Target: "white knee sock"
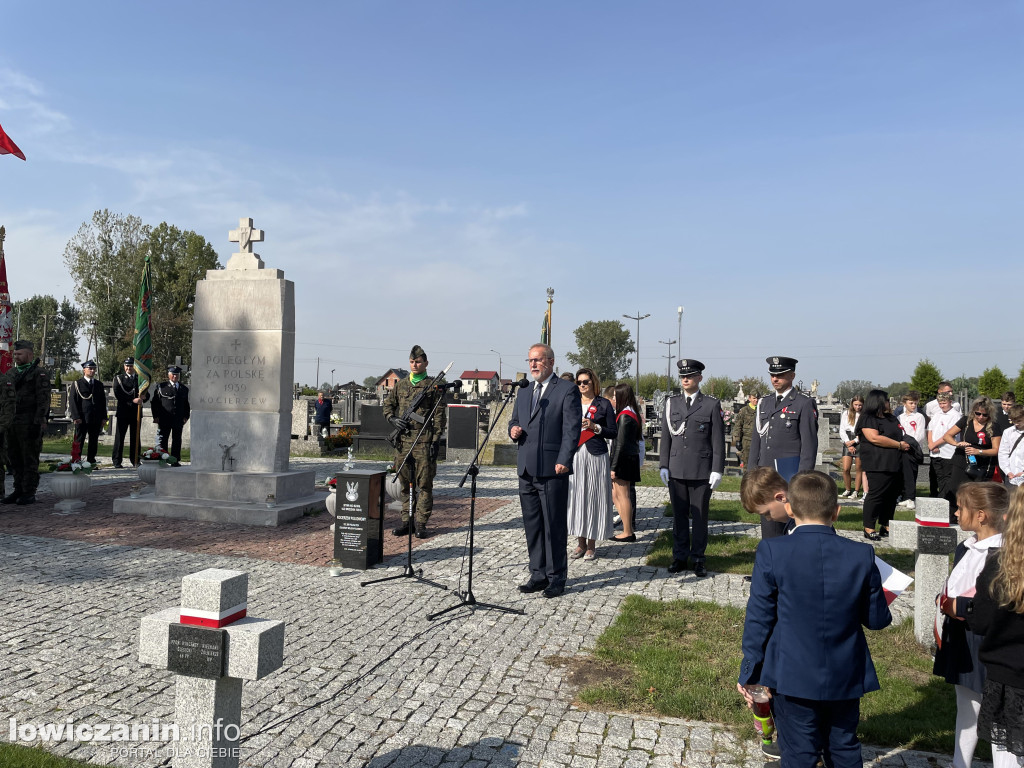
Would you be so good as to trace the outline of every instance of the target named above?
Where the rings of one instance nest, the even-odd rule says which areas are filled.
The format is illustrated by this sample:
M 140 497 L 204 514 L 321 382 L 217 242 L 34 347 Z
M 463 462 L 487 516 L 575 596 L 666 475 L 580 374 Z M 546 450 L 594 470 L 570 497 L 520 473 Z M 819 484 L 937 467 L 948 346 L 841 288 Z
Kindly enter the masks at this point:
M 981 695 L 963 686 L 955 685 L 957 709 L 954 756 L 952 764 L 953 768 L 970 768 L 978 741 L 977 725 L 981 702 Z

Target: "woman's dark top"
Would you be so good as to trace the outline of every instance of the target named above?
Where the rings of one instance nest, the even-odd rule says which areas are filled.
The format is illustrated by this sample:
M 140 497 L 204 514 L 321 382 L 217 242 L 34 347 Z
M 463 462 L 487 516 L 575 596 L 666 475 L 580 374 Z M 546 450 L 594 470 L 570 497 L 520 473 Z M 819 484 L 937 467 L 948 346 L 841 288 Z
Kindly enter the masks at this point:
M 960 441 L 968 442 L 971 446 L 987 450 L 993 447 L 993 438 L 1002 436 L 1002 429 L 996 424 L 991 425 L 992 432 L 991 437 L 983 428 L 980 432 L 975 429 L 974 418 L 965 415 L 957 422 L 957 426 L 960 431 Z M 991 479 L 998 460 L 998 456 L 977 456 L 977 465 L 980 472 L 978 479 Z M 968 463 L 965 448 L 958 446 L 953 457 L 954 465 L 965 472 Z
M 897 472 L 902 470 L 901 455 L 902 451 L 895 447 L 884 447 L 875 445 L 863 436 L 863 430 L 867 428 L 877 430 L 879 435 L 897 441 L 903 441 L 903 433 L 895 416 L 888 414 L 884 417 L 863 413 L 856 426 L 855 433 L 860 439 L 858 443 L 862 470 L 870 472 Z
M 614 411 L 610 401 L 598 395 L 589 406 L 583 406 L 583 417 L 588 419 L 588 412 L 591 408 L 595 408 L 595 414 L 589 418 L 601 426 L 601 434 L 595 434 L 583 444 L 591 454 L 596 455 L 605 454 L 609 452 L 607 441 L 614 440 L 617 434 Z
M 641 432 L 638 420 L 635 416 L 623 410 L 617 418 L 617 434 L 611 450 L 610 470 L 618 475 L 632 474 L 633 466 L 639 474 L 639 441 Z M 628 476 L 621 479 L 630 479 Z
M 973 612 L 969 620 L 973 631 L 984 636 L 979 653 L 979 659 L 985 665 L 989 679 L 1011 687 L 1024 689 L 1024 665 L 1020 664 L 1024 652 L 1024 615 L 999 606 L 991 593 L 991 584 L 997 573 L 999 557 L 988 560 L 976 583 L 976 593 L 973 603 Z

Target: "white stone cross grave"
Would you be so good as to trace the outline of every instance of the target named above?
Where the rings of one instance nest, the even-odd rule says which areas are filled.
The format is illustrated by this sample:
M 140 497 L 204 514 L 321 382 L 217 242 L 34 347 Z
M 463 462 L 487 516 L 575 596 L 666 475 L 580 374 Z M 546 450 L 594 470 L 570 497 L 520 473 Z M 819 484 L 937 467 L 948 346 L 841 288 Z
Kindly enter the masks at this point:
M 228 232 L 229 242 L 239 242 L 239 253 L 233 254 L 227 264 L 225 269 L 264 269 L 264 264 L 259 255 L 253 252 L 251 243 L 264 241 L 264 231 L 254 228 L 253 218 L 240 218 L 238 229 Z
M 182 578 L 182 604 L 143 618 L 141 624 L 139 662 L 176 672 L 175 701 L 175 719 L 178 729 L 178 740 L 171 747 L 174 768 L 235 768 L 239 765 L 242 680 L 260 680 L 283 665 L 284 622 L 247 617 L 248 573 L 222 569 L 208 569 Z

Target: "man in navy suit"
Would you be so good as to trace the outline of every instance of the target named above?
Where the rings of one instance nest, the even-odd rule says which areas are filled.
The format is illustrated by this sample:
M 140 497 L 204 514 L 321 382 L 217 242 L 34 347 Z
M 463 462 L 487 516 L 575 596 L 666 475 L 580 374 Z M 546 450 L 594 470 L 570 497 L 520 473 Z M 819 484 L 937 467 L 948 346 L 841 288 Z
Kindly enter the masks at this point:
M 773 696 L 783 767 L 788 768 L 814 768 L 823 749 L 831 754 L 833 768 L 862 768 L 861 746 L 856 734 L 860 696 L 880 688 L 862 628 L 882 629 L 892 622 L 872 547 L 840 537 L 832 526 L 839 512 L 836 482 L 826 475 L 814 471 L 795 474 L 788 487 L 786 511 L 797 523 L 790 535 L 761 540 L 757 551 L 742 640 L 743 658 L 739 680 L 740 691 L 750 704 L 750 691 L 743 686 L 760 685 L 769 688 Z
M 554 355 L 552 348 L 545 344 L 535 344 L 530 349 L 527 362 L 533 383 L 519 392 L 509 424 L 509 437 L 518 444 L 517 473 L 519 477 L 519 492 L 529 555 L 530 579 L 519 587 L 520 592 L 531 593 L 543 590 L 545 598 L 553 598 L 563 594 L 567 572 L 567 510 L 570 473 L 581 430 L 582 410 L 578 386 L 553 375 Z

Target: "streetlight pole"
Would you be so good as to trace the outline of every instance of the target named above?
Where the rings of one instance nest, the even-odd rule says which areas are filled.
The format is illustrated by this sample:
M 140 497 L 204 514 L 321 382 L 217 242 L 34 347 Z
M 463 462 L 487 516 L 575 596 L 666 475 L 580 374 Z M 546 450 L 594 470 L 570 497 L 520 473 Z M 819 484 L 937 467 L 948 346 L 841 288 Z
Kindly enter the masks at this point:
M 623 317 L 637 322 L 636 358 L 636 371 L 635 390 L 634 394 L 638 396 L 639 390 L 639 375 L 640 325 L 640 321 L 650 316 L 649 313 L 642 315 L 638 312 L 637 316 L 632 316 L 624 314 Z
M 662 341 L 659 340 L 659 343 L 668 345 L 668 354 L 664 357 L 667 357 L 667 370 L 666 374 L 667 380 L 667 391 L 671 390 L 672 381 L 671 372 L 671 363 L 673 358 L 672 349 L 672 345 L 676 343 L 676 340 Z
M 681 330 L 682 317 L 684 312 L 684 307 L 680 305 L 677 309 L 678 316 L 678 320 L 677 339 L 679 343 L 678 351 L 682 352 L 681 351 L 681 345 L 682 341 Z
M 499 377 L 499 383 L 502 378 L 502 360 L 501 353 L 494 349 L 490 349 L 490 351 L 498 355 L 499 359 L 499 369 L 498 373 Z
M 336 369 L 331 369 L 331 373 L 332 377 L 331 381 L 332 389 L 332 394 L 334 388 L 335 380 L 334 378 Z

